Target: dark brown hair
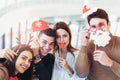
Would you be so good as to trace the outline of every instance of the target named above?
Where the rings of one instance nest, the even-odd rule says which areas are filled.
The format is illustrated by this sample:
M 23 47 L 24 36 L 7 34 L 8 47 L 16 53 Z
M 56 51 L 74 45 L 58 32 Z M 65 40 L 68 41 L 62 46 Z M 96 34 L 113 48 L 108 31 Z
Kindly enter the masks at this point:
M 107 23 L 109 22 L 109 18 L 107 12 L 105 10 L 98 8 L 97 11 L 96 11 L 91 14 L 90 14 L 87 16 L 88 24 L 90 24 L 90 20 L 93 18 L 99 18 L 104 19 L 108 22 Z
M 14 57 L 13 61 L 6 60 L 8 61 L 4 64 L 8 70 L 9 74 L 9 76 L 15 76 L 15 64 L 18 57 L 21 53 L 21 52 L 26 51 L 26 50 L 31 52 L 32 53 L 32 57 L 34 57 L 33 51 L 32 50 L 29 45 L 24 44 L 20 44 L 20 45 L 14 47 L 12 50 L 17 53 L 17 56 Z M 34 62 L 33 64 L 33 60 L 32 59 L 31 65 L 23 74 L 19 73 L 18 73 L 17 77 L 18 75 L 19 80 L 32 80 L 33 66 Z
M 72 53 L 76 50 L 78 50 L 71 45 L 72 34 L 71 36 L 71 31 L 68 25 L 64 22 L 57 22 L 54 26 L 54 28 L 52 28 L 56 31 L 55 32 L 59 29 L 63 29 L 68 32 L 69 36 L 69 43 L 67 49 L 67 50 L 73 54 L 71 55 L 75 55 Z M 55 49 L 55 52 L 58 48 L 58 45 Z
M 39 35 L 44 34 L 48 36 L 53 37 L 55 38 L 56 34 L 55 36 L 55 30 L 54 30 L 50 28 L 43 30 L 39 32 L 38 37 L 39 39 L 40 37 L 41 36 Z

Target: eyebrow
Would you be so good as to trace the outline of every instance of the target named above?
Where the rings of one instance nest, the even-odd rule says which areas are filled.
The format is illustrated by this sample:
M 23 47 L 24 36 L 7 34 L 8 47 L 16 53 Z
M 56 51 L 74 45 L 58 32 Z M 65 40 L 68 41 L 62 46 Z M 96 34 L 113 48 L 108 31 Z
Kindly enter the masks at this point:
M 48 43 L 49 41 L 45 39 L 41 40 L 44 41 L 46 41 Z M 54 42 L 55 41 L 49 43 L 49 44 L 54 43 Z
M 23 54 L 22 57 L 29 58 L 27 56 Z M 32 58 L 31 59 L 32 61 Z

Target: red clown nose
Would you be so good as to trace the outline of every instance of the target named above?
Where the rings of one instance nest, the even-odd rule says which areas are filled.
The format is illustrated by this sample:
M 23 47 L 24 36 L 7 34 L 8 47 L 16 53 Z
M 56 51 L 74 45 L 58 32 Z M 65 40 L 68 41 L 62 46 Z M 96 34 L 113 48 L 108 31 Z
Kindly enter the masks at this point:
M 60 43 L 59 46 L 60 48 L 64 48 L 65 47 L 64 43 Z
M 48 24 L 43 20 L 37 20 L 39 21 L 34 21 L 32 24 L 32 30 L 33 32 L 38 31 L 44 30 L 49 28 Z

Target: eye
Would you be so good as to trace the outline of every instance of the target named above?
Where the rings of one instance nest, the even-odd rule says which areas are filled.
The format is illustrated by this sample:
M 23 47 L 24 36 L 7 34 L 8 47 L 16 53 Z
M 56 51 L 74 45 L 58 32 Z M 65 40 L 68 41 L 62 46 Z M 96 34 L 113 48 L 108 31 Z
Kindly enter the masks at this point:
M 42 43 L 47 44 L 47 41 L 43 40 L 45 41 L 42 41 Z
M 24 56 L 21 57 L 23 58 L 21 59 L 26 60 L 26 57 Z
M 29 61 L 31 64 L 32 60 L 32 59 L 30 59 Z
M 94 25 L 92 25 L 91 28 L 96 28 L 96 26 Z
M 53 42 L 49 44 L 52 46 L 54 46 L 54 42 Z
M 67 37 L 67 35 L 63 35 L 63 37 Z
M 99 23 L 99 27 L 103 28 L 104 26 L 104 24 L 103 23 Z
M 92 32 L 96 31 L 96 27 L 97 26 L 93 25 L 91 27 L 90 25 L 90 29 Z

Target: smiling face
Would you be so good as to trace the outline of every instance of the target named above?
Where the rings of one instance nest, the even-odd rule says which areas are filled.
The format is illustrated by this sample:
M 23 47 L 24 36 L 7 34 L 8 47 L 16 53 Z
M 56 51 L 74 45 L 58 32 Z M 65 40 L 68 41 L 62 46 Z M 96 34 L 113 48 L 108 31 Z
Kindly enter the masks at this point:
M 69 43 L 69 36 L 68 32 L 63 29 L 57 29 L 56 33 L 57 35 L 57 36 L 56 40 L 58 45 L 60 44 L 64 44 L 64 48 L 68 48 L 67 47 Z
M 49 52 L 50 51 L 53 49 L 54 45 L 54 40 L 55 38 L 51 36 L 49 36 L 43 33 L 43 34 L 40 35 L 40 37 L 39 41 L 41 54 L 42 56 L 46 56 Z
M 15 64 L 15 74 L 19 73 L 23 73 L 30 67 L 32 59 L 32 53 L 30 51 L 24 50 L 26 51 L 22 51 L 18 57 Z

